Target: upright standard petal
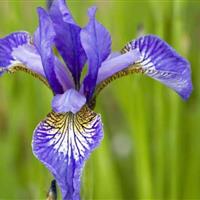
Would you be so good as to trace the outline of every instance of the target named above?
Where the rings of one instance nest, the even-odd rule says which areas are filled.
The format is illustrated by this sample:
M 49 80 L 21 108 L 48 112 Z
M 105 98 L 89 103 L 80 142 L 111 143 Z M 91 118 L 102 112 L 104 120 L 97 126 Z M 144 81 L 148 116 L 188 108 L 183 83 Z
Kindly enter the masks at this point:
M 98 146 L 103 136 L 102 126 L 100 116 L 95 113 L 85 106 L 76 114 L 70 113 L 60 114 L 52 112 L 47 116 L 45 120 L 40 123 L 35 130 L 32 143 L 33 151 L 35 155 L 39 160 L 45 164 L 55 177 L 57 182 L 61 189 L 62 195 L 63 200 L 76 200 L 80 199 L 80 181 L 81 175 L 85 160 L 89 157 L 90 153 Z
M 188 99 L 190 95 L 192 90 L 191 73 L 190 65 L 188 61 L 182 57 L 171 47 L 165 42 L 156 36 L 152 35 L 147 35 L 134 40 L 125 46 L 123 50 L 125 52 L 136 49 L 141 52 L 141 60 L 136 64 L 141 66 L 142 71 L 149 76 L 163 83 L 177 92 L 184 100 Z
M 0 71 L 10 71 L 15 70 L 16 66 L 22 66 L 28 70 L 29 70 L 36 73 L 37 74 L 42 76 L 45 77 L 44 71 L 42 65 L 41 59 L 35 48 L 31 43 L 31 36 L 26 32 L 16 32 L 9 35 L 4 38 L 0 39 Z
M 58 1 L 54 1 L 49 12 L 51 18 L 53 22 L 56 34 L 54 42 L 59 52 L 63 58 L 66 64 L 71 72 L 73 76 L 76 87 L 77 87 L 78 90 L 80 86 L 80 80 L 81 72 L 86 61 L 86 56 L 81 44 L 80 39 L 80 34 L 81 28 L 76 24 L 67 7 L 64 0 L 56 0 Z
M 62 86 L 58 80 L 56 76 L 55 70 L 56 64 L 55 66 L 56 59 L 53 53 L 52 48 L 53 41 L 55 37 L 55 32 L 51 21 L 48 15 L 43 8 L 38 8 L 39 22 L 39 26 L 34 36 L 34 43 L 36 47 L 39 54 L 40 54 L 45 74 L 50 86 L 55 94 L 60 94 L 64 92 Z
M 61 23 L 59 22 L 63 21 L 67 23 L 76 24 L 74 19 L 72 15 L 71 14 L 71 13 L 66 4 L 65 0 L 54 0 L 51 4 L 50 11 L 51 12 L 49 12 L 51 16 L 56 23 Z
M 76 113 L 81 109 L 86 102 L 86 100 L 85 96 L 81 95 L 79 92 L 74 89 L 70 89 L 65 92 L 66 93 L 60 94 L 58 94 L 54 96 L 52 103 L 52 107 L 54 112 L 61 113 L 71 112 L 75 114 Z
M 50 9 L 54 0 L 46 0 L 46 6 L 48 10 Z
M 88 73 L 83 82 L 84 86 L 84 92 L 88 100 L 92 97 L 96 84 L 97 77 L 99 68 L 100 68 L 102 62 L 109 56 L 111 49 L 111 40 L 109 32 L 99 23 L 97 22 L 95 18 L 96 9 L 97 8 L 93 7 L 88 10 L 88 14 L 90 19 L 88 24 L 85 28 L 81 30 L 81 42 L 84 49 L 86 53 L 88 60 Z

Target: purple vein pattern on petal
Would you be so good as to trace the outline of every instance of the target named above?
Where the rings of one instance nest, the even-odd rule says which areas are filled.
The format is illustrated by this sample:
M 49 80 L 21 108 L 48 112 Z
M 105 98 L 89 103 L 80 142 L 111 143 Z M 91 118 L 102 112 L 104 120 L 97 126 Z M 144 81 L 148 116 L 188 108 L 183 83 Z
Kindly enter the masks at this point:
M 188 99 L 192 91 L 191 72 L 190 65 L 188 61 L 182 57 L 171 47 L 164 41 L 156 36 L 152 35 L 147 35 L 134 40 L 128 44 L 125 48 L 126 50 L 135 49 L 139 50 L 141 54 L 141 60 L 137 63 L 142 66 L 144 73 L 153 78 L 159 81 L 176 91 L 184 100 Z
M 30 36 L 27 32 L 16 32 L 9 35 L 4 38 L 0 39 L 0 71 L 8 70 L 12 67 L 17 64 L 21 64 L 23 65 L 34 72 L 41 75 L 45 77 L 44 72 L 42 65 L 41 59 L 35 48 L 32 44 L 30 44 L 31 37 Z
M 52 112 L 47 116 L 45 120 L 40 123 L 35 129 L 32 143 L 33 151 L 35 155 L 39 160 L 45 164 L 47 168 L 51 171 L 61 189 L 62 195 L 63 200 L 80 200 L 80 183 L 81 175 L 85 160 L 89 157 L 90 153 L 98 146 L 103 136 L 102 124 L 101 121 L 100 116 L 95 113 L 85 106 L 78 113 L 74 114 L 70 112 L 64 114 L 60 114 Z
M 89 20 L 89 22 L 87 26 L 81 30 L 81 42 L 84 49 L 86 53 L 88 60 L 88 73 L 84 80 L 83 85 L 84 83 L 84 92 L 88 100 L 91 98 L 95 88 L 97 78 L 98 70 L 100 67 L 102 62 L 109 56 L 111 49 L 111 40 L 109 32 L 99 23 L 97 22 L 95 18 L 96 9 L 97 8 L 93 7 L 88 10 Z
M 71 112 L 75 114 L 76 113 L 81 109 L 86 102 L 86 98 L 77 91 L 74 89 L 70 89 L 65 92 L 66 93 L 60 94 L 58 94 L 54 96 L 52 103 L 52 107 L 54 112 L 61 113 Z
M 55 94 L 60 94 L 64 91 L 56 76 L 55 71 L 55 57 L 52 50 L 52 45 L 55 35 L 55 34 L 52 23 L 48 15 L 44 9 L 40 8 L 38 8 L 39 22 L 39 26 L 34 35 L 34 42 L 37 49 L 41 57 L 42 62 L 45 74 L 50 86 Z
M 55 44 L 58 50 L 72 74 L 75 82 L 75 84 L 79 86 L 80 82 L 80 78 L 82 69 L 86 61 L 86 56 L 81 44 L 80 39 L 80 34 L 81 28 L 77 25 L 76 24 L 67 7 L 64 0 L 56 0 L 58 1 L 54 1 L 49 12 L 51 18 L 54 24 L 55 31 L 56 33 L 55 40 Z

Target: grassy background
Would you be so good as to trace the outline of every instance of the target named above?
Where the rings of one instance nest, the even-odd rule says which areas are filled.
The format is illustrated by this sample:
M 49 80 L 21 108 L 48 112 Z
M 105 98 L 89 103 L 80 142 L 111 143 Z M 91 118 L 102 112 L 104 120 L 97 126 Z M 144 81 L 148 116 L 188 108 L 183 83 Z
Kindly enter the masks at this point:
M 183 102 L 174 92 L 155 81 L 141 75 L 134 75 L 115 81 L 101 93 L 98 99 L 96 111 L 101 113 L 103 118 L 105 134 L 102 144 L 92 155 L 86 165 L 83 178 L 82 196 L 86 199 L 112 200 L 129 199 L 178 199 L 200 199 L 200 76 L 200 1 L 162 1 L 150 0 L 136 1 L 132 0 L 122 1 L 115 0 L 109 1 L 68 1 L 68 4 L 78 22 L 83 26 L 87 21 L 86 11 L 88 6 L 98 5 L 97 19 L 106 26 L 112 35 L 113 43 L 113 50 L 119 50 L 129 41 L 137 36 L 140 32 L 157 34 L 164 39 L 191 62 L 194 90 L 189 101 Z M 0 199 L 44 199 L 52 176 L 32 154 L 31 147 L 32 132 L 39 121 L 50 111 L 51 95 L 50 91 L 37 80 L 20 72 L 13 75 L 5 74 L 0 80 Z M 11 32 L 19 30 L 26 30 L 33 33 L 37 25 L 36 6 L 45 6 L 45 1 L 39 0 L 26 1 L 22 0 L 0 0 L 0 38 Z

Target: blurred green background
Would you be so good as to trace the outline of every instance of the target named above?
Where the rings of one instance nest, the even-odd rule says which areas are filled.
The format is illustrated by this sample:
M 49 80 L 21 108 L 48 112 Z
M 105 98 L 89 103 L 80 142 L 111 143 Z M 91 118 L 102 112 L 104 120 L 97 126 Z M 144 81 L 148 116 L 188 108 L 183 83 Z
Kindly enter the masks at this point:
M 96 110 L 102 114 L 105 132 L 104 139 L 101 145 L 92 155 L 86 165 L 83 176 L 82 198 L 86 200 L 91 199 L 105 200 L 136 199 L 155 199 L 159 200 L 164 199 L 172 200 L 187 199 L 200 199 L 200 1 L 161 1 L 156 0 L 142 1 L 133 0 L 121 1 L 114 0 L 110 1 L 77 1 L 69 0 L 68 4 L 76 20 L 83 26 L 87 23 L 87 6 L 98 5 L 97 19 L 110 31 L 113 41 L 113 50 L 119 50 L 128 42 L 142 33 L 149 33 L 156 34 L 164 39 L 191 62 L 194 90 L 190 99 L 186 102 L 182 101 L 178 95 L 158 82 L 142 75 L 134 75 L 117 80 L 107 87 L 98 98 Z M 33 156 L 31 148 L 32 133 L 37 124 L 50 111 L 51 93 L 44 85 L 29 75 L 19 72 L 13 75 L 5 74 L 0 80 L 0 199 L 25 199 L 36 200 L 45 198 L 52 177 L 43 165 Z M 26 30 L 33 33 L 37 25 L 36 6 L 45 6 L 45 0 L 0 0 L 0 38 L 13 31 Z

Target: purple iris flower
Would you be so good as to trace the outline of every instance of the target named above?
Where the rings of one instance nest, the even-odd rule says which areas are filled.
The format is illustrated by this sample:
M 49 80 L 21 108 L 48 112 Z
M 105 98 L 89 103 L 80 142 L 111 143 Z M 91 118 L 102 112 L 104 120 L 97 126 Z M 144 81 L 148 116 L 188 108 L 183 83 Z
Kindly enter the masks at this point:
M 49 10 L 46 11 L 42 8 L 38 8 L 39 21 L 39 25 L 33 36 L 26 32 L 16 32 L 0 39 L 0 74 L 21 70 L 31 74 L 47 85 L 53 91 L 52 110 L 43 121 L 39 123 L 34 132 L 32 143 L 33 153 L 51 172 L 55 178 L 61 190 L 63 200 L 75 200 L 80 199 L 80 180 L 85 161 L 93 150 L 98 146 L 103 136 L 101 117 L 93 111 L 98 93 L 109 83 L 113 80 L 120 77 L 134 73 L 142 73 L 159 81 L 176 91 L 184 100 L 188 99 L 192 91 L 191 74 L 190 64 L 165 42 L 156 36 L 152 35 L 143 36 L 128 43 L 119 53 L 111 53 L 111 38 L 109 33 L 104 26 L 95 19 L 96 7 L 88 8 L 89 23 L 83 28 L 76 24 L 64 0 L 54 0 Z M 85 77 L 83 77 L 82 69 L 88 65 Z M 52 48 L 56 48 L 60 56 L 56 56 Z

